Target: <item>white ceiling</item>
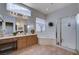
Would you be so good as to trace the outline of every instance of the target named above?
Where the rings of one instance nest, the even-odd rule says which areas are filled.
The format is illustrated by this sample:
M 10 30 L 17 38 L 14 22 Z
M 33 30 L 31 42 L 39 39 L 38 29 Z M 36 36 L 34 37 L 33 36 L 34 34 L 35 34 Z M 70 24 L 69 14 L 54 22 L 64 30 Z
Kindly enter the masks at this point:
M 36 9 L 41 12 L 45 14 L 50 14 L 48 13 L 54 12 L 54 11 L 64 7 L 70 5 L 72 3 L 23 3 L 23 4 L 35 9 Z

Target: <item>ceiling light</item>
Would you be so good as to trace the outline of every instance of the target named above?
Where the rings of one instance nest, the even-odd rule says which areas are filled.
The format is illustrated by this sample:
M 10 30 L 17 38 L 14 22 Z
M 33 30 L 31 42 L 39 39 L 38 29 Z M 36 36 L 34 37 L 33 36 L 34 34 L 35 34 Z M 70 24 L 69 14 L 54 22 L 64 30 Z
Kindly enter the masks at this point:
M 48 8 L 46 8 L 46 11 L 48 11 Z

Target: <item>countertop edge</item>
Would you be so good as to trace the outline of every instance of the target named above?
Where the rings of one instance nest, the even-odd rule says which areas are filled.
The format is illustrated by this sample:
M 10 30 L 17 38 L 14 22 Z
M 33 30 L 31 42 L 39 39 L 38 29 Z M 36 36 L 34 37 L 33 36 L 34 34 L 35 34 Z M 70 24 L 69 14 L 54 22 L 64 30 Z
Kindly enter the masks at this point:
M 36 35 L 38 34 L 25 34 L 27 35 L 22 35 L 10 36 L 6 36 L 0 37 L 0 40 L 5 39 L 14 38 L 26 36 Z

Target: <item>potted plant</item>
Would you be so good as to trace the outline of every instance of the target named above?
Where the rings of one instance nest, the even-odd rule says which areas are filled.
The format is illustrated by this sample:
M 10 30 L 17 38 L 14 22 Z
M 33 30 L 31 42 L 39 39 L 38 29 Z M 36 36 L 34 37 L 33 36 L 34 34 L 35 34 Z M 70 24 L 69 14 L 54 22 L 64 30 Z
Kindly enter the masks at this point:
M 17 36 L 17 32 L 16 32 L 11 33 L 15 36 L 16 34 Z

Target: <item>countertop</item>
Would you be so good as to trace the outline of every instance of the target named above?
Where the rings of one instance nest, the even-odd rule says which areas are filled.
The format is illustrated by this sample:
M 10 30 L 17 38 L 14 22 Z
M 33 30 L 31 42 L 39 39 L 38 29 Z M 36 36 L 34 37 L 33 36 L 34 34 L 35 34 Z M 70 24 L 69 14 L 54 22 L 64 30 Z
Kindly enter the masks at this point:
M 27 35 L 22 35 L 10 36 L 4 36 L 0 37 L 0 40 L 4 39 L 13 38 L 20 37 L 27 36 L 36 35 L 38 34 L 25 34 Z

